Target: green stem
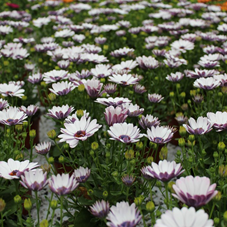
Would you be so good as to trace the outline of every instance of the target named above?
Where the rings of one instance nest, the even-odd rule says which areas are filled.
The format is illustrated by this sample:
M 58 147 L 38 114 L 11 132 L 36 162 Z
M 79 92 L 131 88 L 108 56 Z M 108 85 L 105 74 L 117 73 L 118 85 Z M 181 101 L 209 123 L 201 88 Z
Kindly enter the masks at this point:
M 212 208 L 210 213 L 209 218 L 211 218 L 214 210 L 215 204 L 216 203 L 213 203 Z
M 63 197 L 61 194 L 60 199 L 61 206 L 60 209 L 60 226 L 62 226 L 63 216 Z
M 53 192 L 51 192 L 51 196 L 50 201 L 48 206 L 47 215 L 46 213 L 46 218 L 47 220 L 50 212 L 50 205 L 53 198 Z
M 54 226 L 53 225 L 53 221 L 55 213 L 56 208 L 55 210 L 54 208 L 52 213 L 50 227 Z
M 4 219 L 3 218 L 3 212 L 1 212 L 1 226 L 4 227 L 3 224 Z
M 169 202 L 168 189 L 168 183 L 165 182 L 165 184 L 164 182 L 165 186 L 166 200 L 166 204 L 168 210 L 169 208 Z
M 37 213 L 38 225 L 38 227 L 40 222 L 39 213 L 39 204 L 38 197 L 38 193 L 39 192 L 35 191 L 36 204 L 37 208 Z

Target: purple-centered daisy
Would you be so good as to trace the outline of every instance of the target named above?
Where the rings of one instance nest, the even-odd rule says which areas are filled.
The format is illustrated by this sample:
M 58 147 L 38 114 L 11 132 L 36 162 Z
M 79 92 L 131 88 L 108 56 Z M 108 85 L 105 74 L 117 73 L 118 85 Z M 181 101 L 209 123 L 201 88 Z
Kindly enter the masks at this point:
M 84 80 L 82 81 L 89 96 L 93 98 L 96 98 L 100 96 L 101 91 L 103 84 L 97 79 L 94 78 L 90 80 Z
M 74 170 L 74 176 L 77 181 L 77 182 L 82 183 L 86 182 L 90 175 L 90 169 L 82 167 L 78 167 L 80 168 Z
M 115 123 L 114 125 L 110 127 L 110 130 L 108 130 L 108 134 L 112 137 L 109 139 L 113 140 L 117 140 L 123 143 L 133 143 L 138 142 L 141 137 L 143 137 L 143 134 L 140 134 L 140 131 L 138 127 L 137 126 L 133 126 L 133 124 L 121 123 Z
M 197 122 L 193 117 L 189 118 L 188 123 L 190 125 L 184 124 L 183 125 L 189 134 L 199 135 L 207 133 L 212 130 L 213 123 L 211 123 L 211 122 L 208 118 L 204 117 L 199 117 L 197 120 Z
M 8 107 L 9 105 L 8 101 L 3 99 L 0 99 L 0 110 L 2 110 Z
M 153 103 L 158 103 L 160 102 L 165 98 L 161 96 L 163 95 L 157 94 L 153 93 L 155 94 L 148 94 L 148 100 Z
M 49 90 L 53 93 L 57 95 L 64 96 L 62 95 L 66 95 L 76 87 L 75 84 L 72 83 L 67 81 L 61 81 L 63 82 L 54 83 L 52 84 L 52 88 L 49 88 Z
M 114 107 L 122 105 L 124 103 L 129 103 L 132 101 L 127 98 L 119 97 L 114 98 L 110 97 L 111 98 L 97 98 L 95 102 L 108 106 L 116 106 Z
M 26 171 L 23 173 L 25 174 L 21 176 L 21 182 L 20 180 L 21 185 L 30 190 L 35 191 L 39 191 L 43 189 L 48 183 L 47 178 L 47 172 L 43 173 L 43 170 L 41 169 L 38 169 L 34 170 Z
M 64 106 L 59 107 L 61 106 L 55 106 L 51 108 L 53 109 L 49 109 L 47 115 L 53 118 L 58 119 L 63 119 L 69 116 L 69 114 L 71 114 L 74 110 L 74 108 L 67 105 L 62 105 Z
M 206 214 L 204 210 L 200 209 L 201 210 L 196 211 L 194 207 L 192 207 L 188 208 L 184 207 L 180 209 L 176 207 L 172 209 L 174 210 L 167 210 L 163 215 L 162 213 L 161 218 L 156 220 L 156 225 L 155 223 L 154 227 L 185 227 L 183 226 L 192 227 L 214 227 L 213 222 L 213 220 L 209 219 L 207 218 L 209 218 L 208 214 Z
M 30 117 L 31 116 L 35 115 L 39 108 L 39 107 L 32 105 L 27 106 L 29 107 L 21 106 L 19 109 L 25 113 L 26 115 Z
M 182 168 L 181 164 L 176 164 L 176 162 L 174 161 L 170 162 L 166 160 L 160 160 L 158 164 L 157 164 L 154 162 L 151 163 L 151 166 L 147 166 L 142 168 L 141 171 L 143 175 L 146 179 L 149 178 L 154 179 L 154 178 L 164 182 L 168 181 L 175 177 L 179 176 L 180 174 L 184 172 L 184 170 L 182 170 Z
M 4 84 L 0 84 L 0 94 L 4 96 L 7 96 L 16 97 L 23 98 L 21 97 L 25 95 L 23 94 L 25 90 L 20 88 L 22 87 L 21 86 L 16 84 L 10 83 L 11 84 L 2 83 Z
M 201 177 L 197 176 L 195 177 L 191 176 L 184 177 L 182 177 L 176 181 L 176 184 L 172 186 L 176 194 L 172 194 L 173 196 L 182 202 L 189 206 L 196 207 L 200 207 L 208 203 L 212 198 L 216 196 L 218 192 L 218 191 L 214 189 L 216 188 L 216 184 L 214 184 L 210 185 L 210 179 L 206 177 Z
M 70 193 L 76 189 L 78 187 L 79 183 L 80 182 L 77 182 L 73 174 L 70 178 L 69 174 L 64 174 L 63 172 L 60 176 L 60 174 L 57 174 L 57 176 L 53 175 L 49 178 L 49 184 L 50 190 L 54 193 L 58 195 L 65 195 Z
M 61 133 L 64 133 L 58 136 L 60 139 L 61 137 L 60 142 L 64 142 L 68 143 L 71 148 L 72 148 L 76 147 L 79 141 L 82 140 L 83 141 L 92 136 L 95 132 L 99 130 L 100 127 L 102 127 L 101 125 L 97 124 L 97 120 L 95 119 L 91 121 L 90 122 L 90 117 L 88 118 L 85 117 L 87 116 L 82 116 L 80 120 L 76 121 L 73 123 L 66 123 L 64 124 L 65 128 L 61 128 Z
M 106 219 L 108 220 L 107 225 L 107 226 L 112 227 L 134 227 L 138 224 L 142 217 L 136 207 L 134 203 L 133 202 L 130 206 L 128 202 L 123 201 L 117 203 L 116 206 L 111 206 L 109 214 L 108 214 Z
M 34 147 L 35 149 L 35 150 L 38 154 L 45 155 L 50 151 L 51 146 L 51 142 L 43 142 L 38 144 Z
M 214 113 L 210 112 L 207 113 L 207 117 L 213 125 L 213 126 L 217 131 L 218 132 L 225 130 L 227 130 L 227 112 L 216 111 L 218 112 Z
M 160 123 L 159 119 L 158 118 L 151 115 L 148 115 L 147 113 L 146 117 L 144 116 L 143 115 L 139 121 L 140 126 L 144 129 L 149 128 L 151 128 L 153 126 L 155 127 L 159 125 Z
M 66 79 L 68 75 L 68 71 L 62 70 L 53 70 L 48 72 L 47 72 L 43 74 L 43 80 L 47 83 L 51 83 L 61 80 Z
M 109 212 L 110 206 L 109 207 L 109 202 L 104 200 L 100 200 L 102 201 L 97 201 L 91 206 L 90 207 L 90 211 L 92 214 L 93 215 L 96 217 L 101 218 L 105 218 Z
M 146 136 L 151 142 L 159 144 L 163 144 L 167 143 L 173 138 L 174 132 L 172 128 L 161 126 L 155 126 L 157 127 L 152 126 L 149 130 L 149 128 L 147 128 L 147 134 L 143 135 Z

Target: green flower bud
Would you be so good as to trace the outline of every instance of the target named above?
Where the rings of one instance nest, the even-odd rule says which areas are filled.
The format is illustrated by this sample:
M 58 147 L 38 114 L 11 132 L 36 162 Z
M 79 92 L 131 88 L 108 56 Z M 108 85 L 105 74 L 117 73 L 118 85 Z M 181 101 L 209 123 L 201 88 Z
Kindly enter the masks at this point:
M 159 218 L 162 214 L 163 213 L 159 210 L 157 210 L 156 213 L 156 217 Z
M 207 154 L 205 150 L 203 149 L 201 153 L 203 157 L 207 155 L 205 154 Z
M 221 97 L 223 96 L 222 92 L 218 92 L 218 96 Z
M 110 152 L 106 152 L 106 158 L 110 158 L 111 153 Z
M 170 98 L 173 98 L 175 94 L 173 93 L 175 92 L 170 92 L 169 94 Z
M 57 135 L 55 130 L 53 130 L 55 129 L 51 130 L 48 132 L 47 133 L 48 137 L 53 140 L 55 139 Z
M 171 181 L 169 182 L 168 183 L 168 190 L 173 193 L 175 192 L 173 188 L 173 185 L 175 185 L 175 182 Z
M 160 152 L 159 155 L 160 160 L 168 159 L 167 158 L 168 153 L 168 149 L 165 145 L 164 147 L 162 147 Z
M 111 175 L 114 177 L 118 177 L 119 173 L 116 171 L 114 171 L 114 173 L 113 171 Z
M 214 198 L 215 201 L 220 201 L 222 197 L 222 195 L 220 191 L 218 191 L 218 192 Z
M 88 196 L 92 196 L 94 192 L 92 191 L 94 190 L 90 189 L 87 191 Z
M 142 196 L 138 196 L 140 197 L 136 197 L 134 200 L 134 204 L 135 202 L 136 206 L 140 206 L 142 203 L 144 199 L 144 197 Z
M 48 227 L 49 226 L 48 222 L 49 221 L 45 219 L 40 222 L 40 227 Z
M 179 138 L 178 143 L 180 147 L 184 147 L 185 145 L 185 139 L 183 138 Z
M 26 138 L 27 136 L 27 132 L 24 132 L 20 134 L 23 136 L 21 137 Z
M 213 167 L 211 167 L 210 170 L 211 173 L 215 173 L 215 168 Z
M 220 219 L 216 217 L 213 219 L 215 226 L 217 226 L 219 224 L 220 220 Z
M 215 151 L 213 154 L 213 156 L 215 159 L 219 158 L 219 156 L 218 152 Z
M 140 141 L 139 140 L 136 144 L 136 148 L 141 149 L 143 148 L 143 143 Z
M 82 84 L 81 83 L 78 87 L 78 91 L 81 92 L 83 92 L 85 90 L 85 86 Z
M 181 107 L 182 110 L 184 111 L 188 110 L 188 104 L 186 103 L 184 103 Z
M 193 163 L 193 159 L 194 158 L 190 157 L 188 158 L 188 162 Z
M 77 110 L 76 113 L 77 117 L 80 118 L 84 115 L 84 111 L 82 110 Z
M 65 160 L 63 156 L 60 156 L 58 159 L 58 160 L 60 163 L 64 163 Z
M 24 97 L 23 95 L 21 99 L 24 101 L 28 100 L 27 99 L 27 96 L 24 95 Z
M 49 165 L 50 164 L 54 163 L 54 158 L 53 157 L 49 157 L 48 160 Z
M 90 156 L 94 157 L 94 151 L 92 149 L 89 154 L 90 154 Z
M 176 152 L 177 156 L 179 156 L 180 157 L 182 153 L 181 152 L 180 150 L 177 150 L 177 154 Z
M 227 222 L 227 211 L 225 211 L 223 215 L 224 221 Z
M 195 96 L 196 94 L 196 90 L 190 90 L 190 94 L 191 96 Z
M 189 141 L 193 142 L 195 140 L 195 136 L 193 135 L 189 135 L 188 140 L 189 138 Z
M 43 87 L 46 87 L 47 85 L 45 81 L 43 81 L 39 84 Z
M 1 198 L 0 199 L 0 212 L 2 212 L 5 208 L 6 204 L 4 200 Z
M 186 130 L 183 126 L 180 126 L 179 130 L 179 134 L 182 136 L 185 136 L 187 131 Z
M 219 142 L 218 145 L 218 151 L 222 151 L 220 152 L 224 151 L 226 146 L 224 142 Z
M 153 212 L 155 210 L 155 206 L 153 202 L 152 201 L 148 201 L 150 202 L 147 202 L 146 206 L 146 210 L 149 212 Z
M 65 144 L 63 146 L 64 150 L 68 150 L 69 146 L 67 143 L 63 143 Z
M 99 146 L 98 142 L 93 142 L 91 145 L 91 149 L 96 150 L 100 147 Z
M 147 163 L 150 164 L 153 162 L 153 157 L 151 156 L 149 156 L 146 160 Z
M 53 210 L 57 208 L 58 202 L 57 200 L 52 200 L 50 204 L 50 206 Z
M 29 135 L 31 138 L 35 138 L 36 136 L 36 131 L 37 130 L 34 129 L 30 130 Z
M 108 192 L 106 191 L 103 192 L 103 197 L 106 198 L 108 197 Z
M 180 95 L 181 98 L 185 98 L 186 97 L 186 93 L 185 92 L 181 92 Z
M 52 93 L 50 93 L 49 95 L 48 93 L 48 98 L 50 101 L 54 101 L 56 98 L 56 94 Z
M 176 87 L 178 90 L 181 86 L 179 83 L 176 83 Z
M 23 128 L 23 125 L 19 124 L 21 125 L 15 125 L 15 127 L 16 131 L 21 132 Z
M 22 125 L 23 125 L 24 128 L 27 128 L 28 126 L 28 122 L 26 121 L 24 121 Z
M 130 149 L 131 150 L 127 150 L 125 153 L 125 158 L 128 160 L 130 160 L 134 158 L 134 150 Z
M 162 187 L 162 183 L 159 181 L 157 181 L 156 184 L 157 187 Z
M 14 198 L 14 202 L 17 204 L 21 203 L 21 196 L 20 195 L 16 195 Z
M 26 199 L 24 201 L 24 207 L 27 211 L 31 210 L 32 206 L 32 202 L 31 202 L 30 198 Z

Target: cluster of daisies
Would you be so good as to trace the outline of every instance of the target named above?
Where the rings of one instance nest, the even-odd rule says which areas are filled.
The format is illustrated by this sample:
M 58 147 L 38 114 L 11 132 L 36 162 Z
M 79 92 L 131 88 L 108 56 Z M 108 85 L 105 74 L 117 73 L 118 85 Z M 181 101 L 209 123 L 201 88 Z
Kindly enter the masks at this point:
M 151 162 L 146 166 L 142 152 L 140 163 L 142 168 L 138 167 L 140 176 L 134 176 L 133 172 L 128 173 L 129 165 L 121 165 L 121 180 L 129 189 L 139 177 L 142 183 L 160 181 L 166 186 L 171 181 L 175 181 L 172 187 L 171 198 L 167 198 L 166 206 L 167 210 L 163 215 L 152 222 L 155 227 L 212 227 L 215 222 L 208 218 L 216 217 L 218 209 L 223 207 L 214 204 L 209 217 L 202 208 L 218 194 L 218 190 L 224 191 L 219 181 L 213 184 L 215 177 L 209 179 L 211 171 L 205 171 L 211 165 L 215 173 L 221 172 L 221 176 L 225 175 L 226 162 L 219 151 L 218 157 L 212 165 L 213 156 L 206 146 L 203 146 L 201 136 L 207 136 L 207 141 L 212 139 L 208 133 L 214 128 L 216 132 L 214 140 L 225 140 L 222 134 L 227 128 L 227 113 L 223 111 L 226 105 L 226 93 L 227 75 L 225 71 L 227 48 L 227 14 L 217 6 L 183 0 L 174 3 L 155 0 L 148 1 L 128 0 L 81 0 L 64 5 L 62 1 L 44 1 L 28 0 L 27 10 L 0 11 L 0 48 L 1 74 L 6 75 L 0 84 L 0 122 L 5 128 L 29 122 L 39 109 L 42 102 L 45 110 L 44 115 L 54 120 L 58 128 L 55 145 L 67 143 L 72 151 L 77 151 L 85 141 L 100 140 L 100 144 L 107 146 L 111 140 L 121 148 L 126 146 L 134 149 L 136 143 L 143 142 L 144 150 L 148 143 L 165 146 L 173 139 L 177 129 L 164 122 L 167 112 L 173 112 L 178 123 L 194 138 L 199 138 L 199 143 L 192 143 L 190 153 L 183 148 L 183 163 L 165 161 Z M 53 175 L 48 178 L 48 174 L 37 168 L 38 164 L 28 160 L 21 161 L 10 159 L 0 161 L 0 177 L 10 180 L 20 179 L 21 185 L 30 190 L 38 192 L 48 185 L 51 191 L 60 196 L 72 193 L 93 174 L 96 175 L 94 166 L 78 167 L 71 175 L 67 173 Z M 92 205 L 86 207 L 94 216 L 105 221 L 109 227 L 134 227 L 144 219 L 142 209 L 134 203 L 130 203 L 127 195 L 128 202 L 120 201 L 116 203 L 107 200 L 98 200 Z M 203 158 L 208 162 L 203 164 L 205 176 L 198 176 L 187 162 L 187 157 L 193 152 L 194 162 Z M 41 142 L 34 147 L 38 154 L 48 156 L 51 149 L 51 142 Z M 173 208 L 171 201 L 172 197 L 189 207 Z M 34 94 L 42 101 L 26 104 Z M 103 157 L 97 157 L 97 167 L 105 166 Z M 206 154 L 203 156 L 194 152 L 198 148 Z M 115 160 L 126 162 L 125 157 Z M 177 179 L 183 173 L 188 175 Z M 199 166 L 196 173 L 200 171 Z

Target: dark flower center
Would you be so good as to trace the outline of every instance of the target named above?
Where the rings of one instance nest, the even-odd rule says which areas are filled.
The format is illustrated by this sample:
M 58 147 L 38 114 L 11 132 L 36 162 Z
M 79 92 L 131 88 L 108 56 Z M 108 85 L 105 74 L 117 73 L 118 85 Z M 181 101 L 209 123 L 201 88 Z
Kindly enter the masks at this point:
M 163 141 L 163 139 L 159 137 L 155 137 L 154 140 L 155 143 L 162 143 Z
M 4 93 L 8 94 L 6 95 L 13 94 L 13 92 L 12 91 L 8 91 Z
M 15 120 L 11 119 L 7 119 L 6 121 L 9 123 L 13 122 Z
M 74 137 L 82 137 L 86 135 L 86 132 L 84 131 L 81 130 L 77 131 L 74 135 Z
M 16 176 L 18 171 L 19 170 L 14 170 L 10 173 L 8 174 L 11 176 Z
M 125 143 L 131 142 L 130 141 L 131 138 L 127 135 L 122 135 L 118 137 L 120 138 L 119 139 L 123 140 Z

